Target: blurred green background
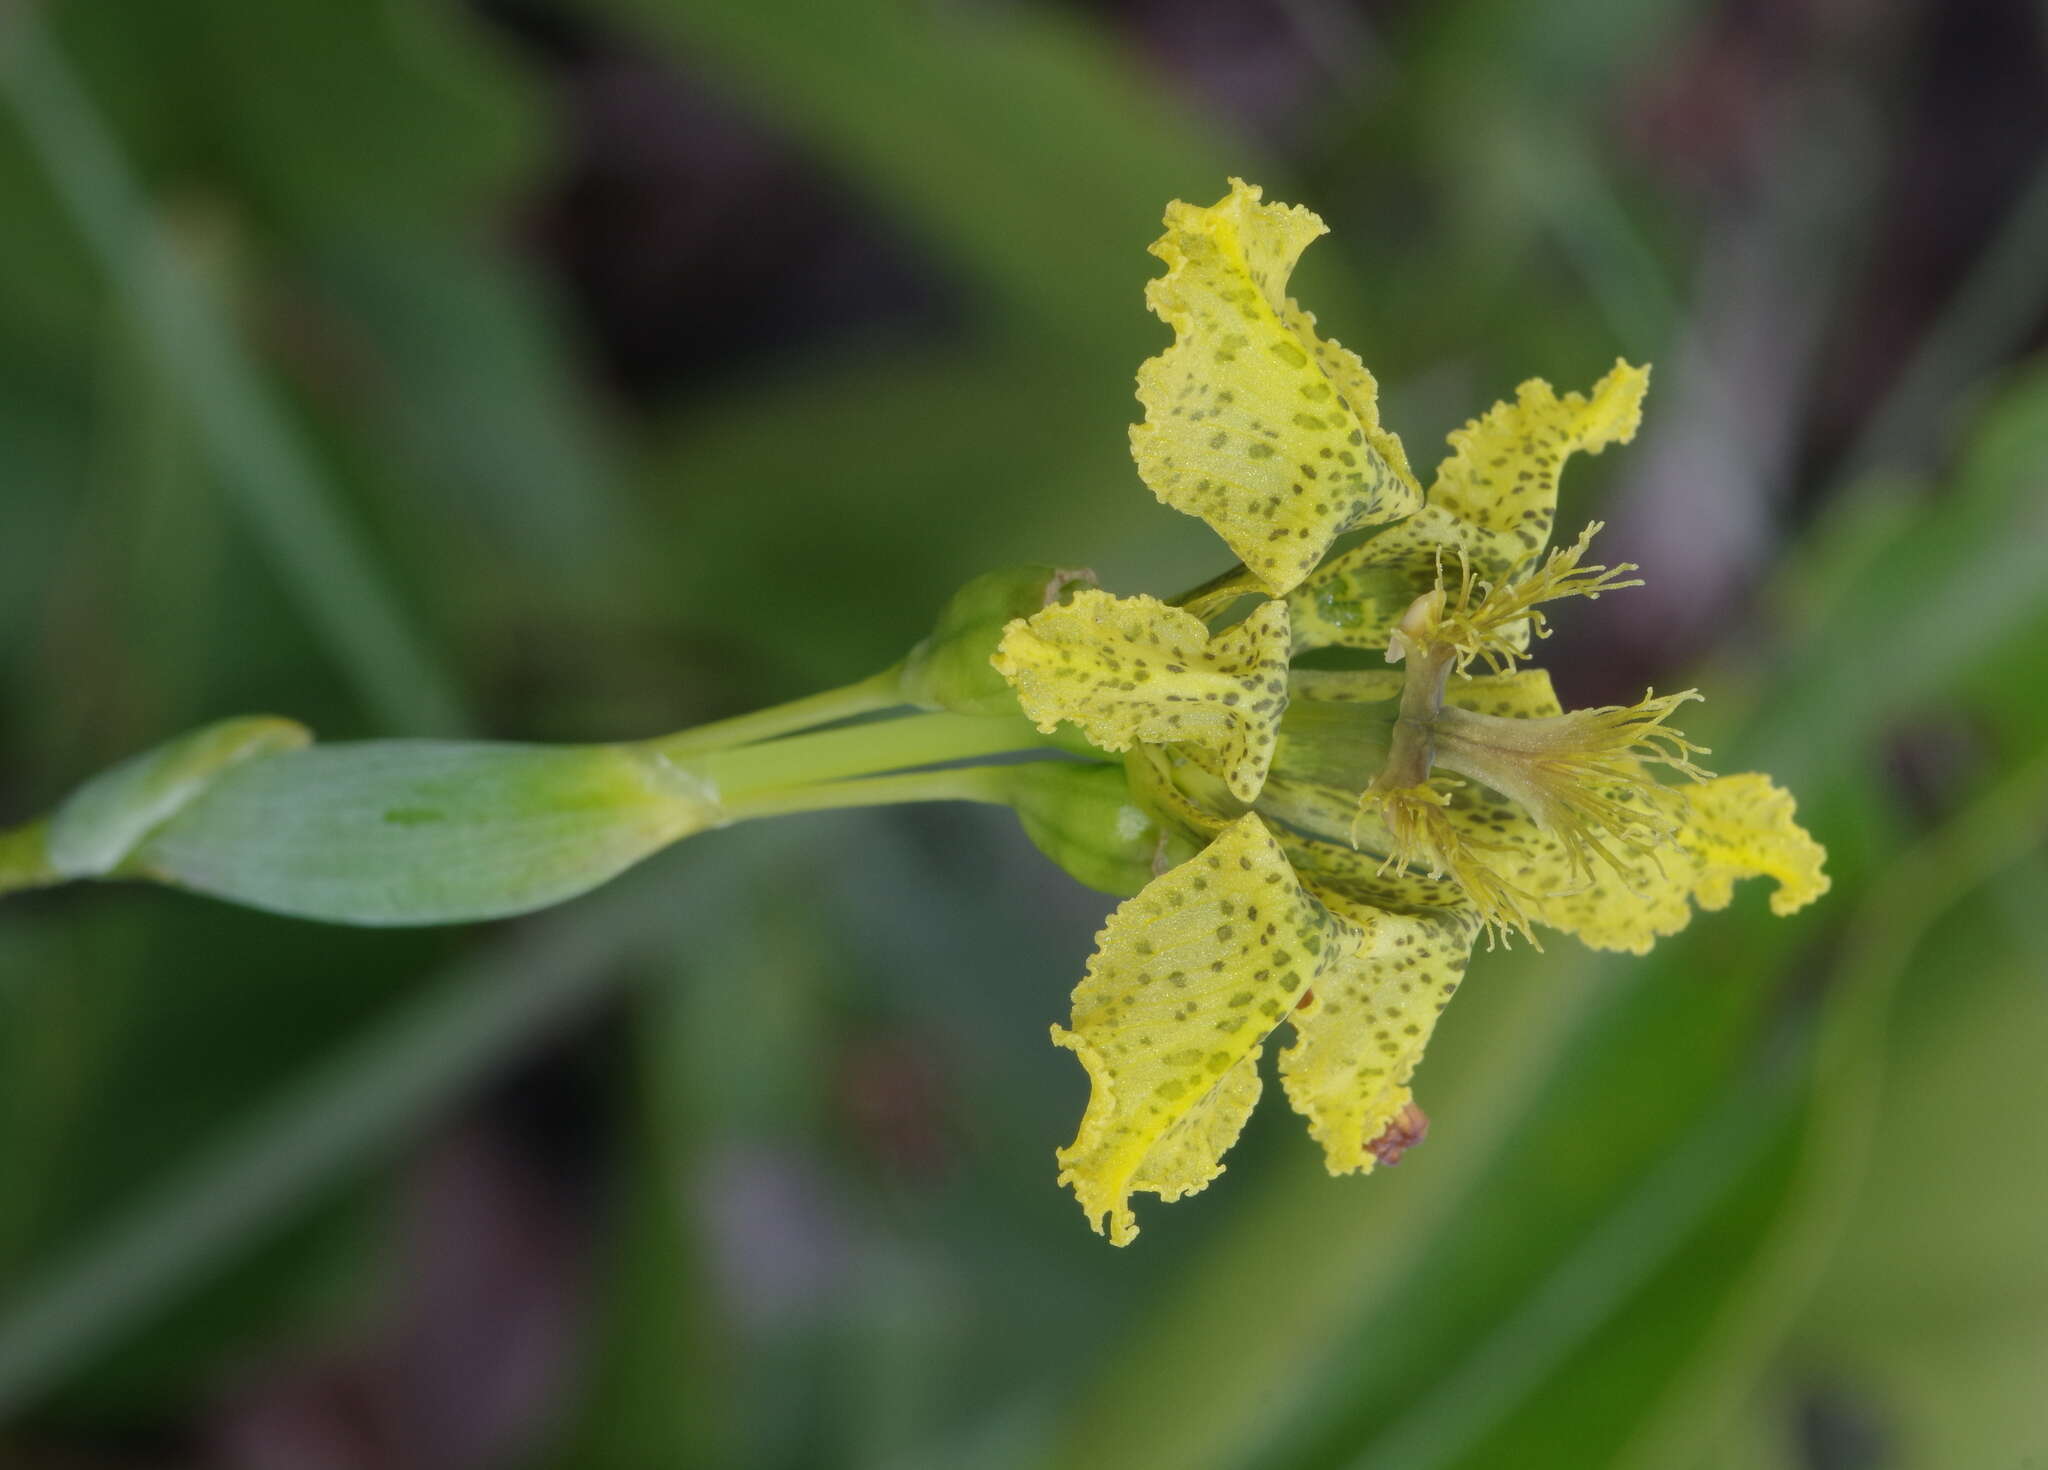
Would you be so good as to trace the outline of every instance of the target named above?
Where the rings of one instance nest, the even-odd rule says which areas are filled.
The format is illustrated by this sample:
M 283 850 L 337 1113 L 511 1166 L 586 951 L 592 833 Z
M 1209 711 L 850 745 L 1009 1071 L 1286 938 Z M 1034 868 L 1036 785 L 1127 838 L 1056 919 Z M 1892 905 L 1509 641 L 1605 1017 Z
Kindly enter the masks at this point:
M 958 582 L 1005 561 L 1091 563 L 1114 589 L 1170 594 L 1220 569 L 1220 546 L 1144 493 L 1124 449 L 1135 365 L 1166 341 L 1141 304 L 1162 205 L 1215 199 L 1235 172 L 1332 223 L 1296 280 L 1300 297 L 1382 377 L 1388 419 L 1426 468 L 1446 432 L 1531 375 L 1582 388 L 1620 354 L 1657 364 L 1644 434 L 1567 477 L 1565 524 L 1598 515 L 1650 586 L 1567 618 L 1549 653 L 1568 705 L 1699 683 L 1717 769 L 1774 772 L 1831 852 L 1832 896 L 1788 922 L 1751 890 L 1642 962 L 1552 947 L 1482 955 L 1416 1083 L 1435 1130 L 1398 1170 L 1338 1182 L 1272 1096 L 1214 1187 L 1111 1250 L 1052 1180 L 1085 1093 L 1080 1069 L 1046 1042 L 1107 905 L 1039 860 L 1005 814 L 952 808 L 807 817 L 701 837 L 556 913 L 461 931 L 363 934 L 132 888 L 67 888 L 0 904 L 0 1458 L 7 1466 L 366 1470 L 376 1467 L 1670 1467 L 1681 1470 L 2048 1466 L 2048 109 L 2048 22 L 2026 0 L 1211 0 L 7 0 L 0 4 L 0 823 L 26 819 L 107 762 L 218 715 L 269 710 L 338 737 L 457 732 L 556 740 L 643 736 L 858 678 L 897 658 Z

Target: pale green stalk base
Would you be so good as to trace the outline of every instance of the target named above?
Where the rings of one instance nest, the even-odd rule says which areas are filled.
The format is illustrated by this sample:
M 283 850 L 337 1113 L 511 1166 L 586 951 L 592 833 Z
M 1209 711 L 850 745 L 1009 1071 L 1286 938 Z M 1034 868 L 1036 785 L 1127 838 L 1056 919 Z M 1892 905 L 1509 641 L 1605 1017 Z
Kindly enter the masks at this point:
M 655 742 L 671 760 L 691 751 L 722 749 L 763 741 L 860 715 L 898 707 L 905 703 L 900 692 L 901 666 L 897 665 L 860 682 L 769 708 L 688 729 Z
M 400 740 L 314 745 L 304 728 L 268 717 L 224 721 L 167 742 L 87 781 L 46 820 L 0 834 L 0 892 L 82 878 L 147 878 L 283 914 L 364 925 L 468 922 L 526 912 L 571 898 L 685 836 L 757 817 L 910 801 L 1043 802 L 1045 790 L 1021 783 L 1022 764 L 963 766 L 958 763 L 1043 751 L 1054 744 L 1020 716 L 912 713 L 818 730 L 809 727 L 902 704 L 894 672 L 754 714 L 641 742 L 582 746 Z
M 1050 747 L 1051 742 L 1022 717 L 923 713 L 734 748 L 705 749 L 698 729 L 664 737 L 632 747 L 672 764 L 677 770 L 704 783 L 714 802 L 729 812 L 765 791 L 787 792 L 830 781 Z
M 726 804 L 734 820 L 826 810 L 917 802 L 961 801 L 1007 806 L 1012 799 L 1012 766 L 981 766 L 915 772 L 855 780 L 839 781 L 786 790 L 774 790 Z

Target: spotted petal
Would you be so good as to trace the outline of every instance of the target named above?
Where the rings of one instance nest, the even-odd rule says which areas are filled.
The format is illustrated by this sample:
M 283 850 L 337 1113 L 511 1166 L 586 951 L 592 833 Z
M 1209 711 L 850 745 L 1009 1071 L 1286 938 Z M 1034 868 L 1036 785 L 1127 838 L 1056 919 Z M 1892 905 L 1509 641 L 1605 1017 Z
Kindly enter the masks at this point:
M 1788 915 L 1826 893 L 1825 849 L 1797 824 L 1793 798 L 1760 773 L 1744 773 L 1662 788 L 1670 807 L 1656 818 L 1674 825 L 1672 842 L 1639 852 L 1618 844 L 1609 848 L 1624 871 L 1596 862 L 1589 873 L 1576 867 L 1562 841 L 1542 828 L 1522 807 L 1472 782 L 1453 791 L 1448 812 L 1453 824 L 1491 849 L 1487 860 L 1531 900 L 1530 915 L 1538 924 L 1570 932 L 1593 948 L 1647 953 L 1657 938 L 1679 932 L 1690 922 L 1694 905 L 1713 911 L 1729 904 L 1736 879 L 1767 875 L 1778 882 L 1770 903 L 1774 914 Z M 1447 704 L 1512 718 L 1544 718 L 1561 712 L 1544 671 L 1524 670 L 1508 676 L 1452 682 Z M 1618 787 L 1607 793 L 1623 805 L 1640 806 L 1641 796 Z
M 1619 787 L 1606 791 L 1615 801 L 1673 828 L 1672 842 L 1639 852 L 1623 844 L 1609 845 L 1623 872 L 1596 861 L 1589 872 L 1577 865 L 1563 843 L 1516 803 L 1470 780 L 1450 790 L 1446 813 L 1452 825 L 1472 841 L 1488 865 L 1525 897 L 1534 923 L 1572 933 L 1593 948 L 1648 952 L 1657 938 L 1683 930 L 1696 906 L 1713 911 L 1729 904 L 1735 880 L 1755 875 L 1775 878 L 1772 912 L 1787 915 L 1826 893 L 1825 850 L 1796 823 L 1792 797 L 1761 774 L 1748 773 L 1662 788 L 1670 809 L 1650 814 L 1638 793 Z M 1446 705 L 1504 718 L 1539 719 L 1562 713 L 1546 671 L 1525 668 L 1510 674 L 1451 681 L 1445 694 Z M 1298 854 L 1296 862 L 1321 883 L 1326 873 L 1342 892 L 1400 904 L 1444 900 L 1418 892 L 1410 873 L 1366 874 L 1367 853 L 1386 850 L 1384 833 L 1369 816 L 1358 829 L 1366 850 L 1348 865 L 1340 852 L 1324 848 Z M 1261 806 L 1334 844 L 1338 793 L 1316 791 L 1275 771 Z
M 1360 923 L 1364 938 L 1315 985 L 1312 998 L 1290 1015 L 1298 1039 L 1278 1057 L 1281 1080 L 1294 1109 L 1305 1117 L 1332 1174 L 1372 1170 L 1379 1161 L 1371 1145 L 1395 1123 L 1412 1099 L 1408 1084 L 1437 1019 L 1461 981 L 1480 923 L 1469 908 L 1392 913 L 1347 904 L 1326 894 L 1333 909 Z
M 1280 717 L 1286 707 L 1287 607 L 1278 599 L 1261 603 L 1243 622 L 1211 638 L 1201 619 L 1150 597 L 1119 598 L 1092 588 L 1007 627 L 993 663 L 1016 688 L 1022 710 L 1048 734 L 1064 719 L 1078 724 L 1092 743 L 1107 751 L 1126 751 L 1134 743 L 1184 743 L 1201 763 L 1217 772 L 1242 802 L 1256 799 L 1271 760 Z
M 1233 1143 L 1260 1092 L 1257 1060 L 1271 1031 L 1357 940 L 1357 930 L 1303 889 L 1270 832 L 1255 814 L 1233 822 L 1199 855 L 1155 880 L 1112 914 L 1073 1001 L 1073 1029 L 1053 1027 L 1054 1042 L 1075 1052 L 1090 1075 L 1091 1096 L 1075 1142 L 1059 1152 L 1060 1182 L 1071 1185 L 1092 1223 L 1121 1246 L 1138 1233 L 1128 1199 L 1133 1192 L 1152 1192 L 1169 1201 L 1199 1190 L 1221 1171 L 1221 1155 Z
M 1285 593 L 1321 561 L 1333 540 L 1348 529 L 1408 516 L 1422 499 L 1397 438 L 1379 426 L 1375 382 L 1354 354 L 1316 335 L 1314 320 L 1285 294 L 1298 255 L 1327 227 L 1306 208 L 1261 203 L 1261 190 L 1233 178 L 1230 195 L 1207 209 L 1175 201 L 1166 212 L 1167 233 L 1150 248 L 1170 269 L 1147 285 L 1147 304 L 1176 331 L 1173 347 L 1142 365 L 1137 383 L 1147 419 L 1130 433 L 1141 477 L 1164 503 L 1205 520 L 1273 594 Z
M 1557 891 L 1534 912 L 1538 922 L 1572 932 L 1590 947 L 1646 953 L 1658 938 L 1682 930 L 1692 918 L 1689 903 L 1710 911 L 1728 906 L 1737 879 L 1767 875 L 1778 885 L 1769 898 L 1772 913 L 1785 917 L 1827 893 L 1831 883 L 1823 870 L 1826 850 L 1797 824 L 1793 797 L 1760 773 L 1742 773 L 1672 790 L 1681 803 L 1676 849 L 1659 849 L 1647 856 L 1623 854 L 1629 881 L 1597 868 L 1591 885 L 1556 883 Z
M 1384 648 L 1393 625 L 1416 597 L 1434 585 L 1440 555 L 1450 578 L 1460 574 L 1460 553 L 1476 575 L 1495 580 L 1533 560 L 1550 540 L 1562 465 L 1573 453 L 1598 453 L 1610 444 L 1629 442 L 1638 426 L 1650 370 L 1619 362 L 1588 394 L 1558 394 L 1542 379 L 1523 382 L 1513 403 L 1501 403 L 1449 436 L 1453 452 L 1441 465 L 1423 510 L 1332 561 L 1291 595 L 1296 649 L 1330 646 Z

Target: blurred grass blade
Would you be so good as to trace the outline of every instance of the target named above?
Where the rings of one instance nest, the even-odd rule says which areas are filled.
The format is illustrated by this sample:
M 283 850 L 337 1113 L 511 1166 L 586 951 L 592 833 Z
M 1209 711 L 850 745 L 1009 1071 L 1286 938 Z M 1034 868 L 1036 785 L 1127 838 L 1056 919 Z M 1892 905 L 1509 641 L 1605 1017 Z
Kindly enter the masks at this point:
M 1862 748 L 1885 724 L 1967 678 L 2048 605 L 2048 583 L 2041 578 L 2042 547 L 2048 544 L 2048 494 L 2043 494 L 2042 446 L 2048 443 L 2048 370 L 2036 367 L 1999 394 L 1982 413 L 1948 489 L 1899 525 L 1889 543 L 1865 564 L 1834 605 L 1816 610 L 1817 626 L 1788 632 L 1788 646 L 1797 649 L 1776 672 L 1771 693 L 1759 706 L 1744 755 L 1795 790 Z
M 1721 1196 L 1757 1163 L 1792 1097 L 1797 1074 L 1782 1066 L 1766 1070 L 1731 1089 L 1686 1137 L 1677 1140 L 1636 1191 L 1585 1235 L 1578 1248 L 1414 1402 L 1376 1428 L 1366 1452 L 1351 1462 L 1351 1470 L 1416 1470 L 1459 1463 L 1564 1364 L 1572 1354 L 1669 1260 Z
M 2048 257 L 2048 160 L 2043 161 L 1959 288 L 1894 379 L 1890 390 L 1866 419 L 1864 429 L 1844 457 L 1841 477 L 1853 482 L 1908 455 L 1929 450 L 1940 441 L 1942 411 L 1978 375 L 2022 345 L 2048 305 L 2048 274 L 2040 263 Z
M 30 6 L 15 5 L 0 15 L 0 95 L 11 107 L 87 246 L 156 358 L 158 370 L 185 395 L 207 450 L 273 555 L 312 623 L 381 725 L 420 734 L 450 734 L 462 725 L 458 695 L 405 618 L 365 547 L 338 508 L 285 414 L 145 201 L 98 112 Z
M 1394 1449 L 1378 1438 L 1363 1465 L 1488 1467 L 1527 1445 L 1517 1464 L 1570 1466 L 1593 1463 L 1682 1470 L 1705 1433 L 1728 1421 L 1735 1396 L 1759 1374 L 1819 1275 L 1875 1152 L 1874 1128 L 1884 1041 L 1894 995 L 1938 920 L 2031 847 L 2048 812 L 2048 753 L 2043 751 L 1889 866 L 1845 927 L 1849 941 L 1827 985 L 1821 1026 L 1799 1024 L 1766 1066 L 1794 1088 L 1779 1090 L 1776 1118 L 1760 1112 L 1749 1153 L 1777 1159 L 1752 1178 L 1698 1171 L 1694 1219 L 1683 1243 L 1656 1278 L 1645 1274 L 1628 1298 L 1578 1290 L 1527 1303 L 1538 1324 L 1578 1335 L 1571 1352 L 1552 1351 L 1545 1374 L 1521 1373 L 1519 1403 L 1488 1422 L 1484 1406 L 1504 1400 L 1499 1381 L 1523 1365 L 1503 1338 L 1524 1314 L 1516 1312 L 1454 1376 L 1466 1383 L 1462 1398 L 1440 1382 L 1429 1393 L 1441 1439 L 1404 1439 L 1397 1419 Z M 1581 1251 L 1595 1289 L 1627 1270 L 1595 1251 L 1605 1227 Z M 1763 1090 L 1752 1076 L 1732 1081 L 1731 1102 Z M 1687 1157 L 1683 1143 L 1656 1174 Z M 1469 1446 L 1469 1453 L 1448 1454 L 1445 1444 Z M 1561 1272 L 1542 1293 L 1566 1284 Z M 1626 1208 L 1608 1223 L 1626 1225 Z
M 1220 196 L 1226 172 L 1249 169 L 1243 145 L 1230 146 L 1138 76 L 1104 28 L 1049 6 L 906 6 L 890 0 L 852 0 L 822 7 L 807 0 L 601 0 L 598 8 L 645 28 L 687 62 L 708 53 L 763 97 L 765 111 L 842 165 L 852 177 L 957 259 L 1000 304 L 1006 326 L 1044 339 L 1124 342 L 1143 327 L 1133 275 L 1167 198 Z M 1316 301 L 1341 320 L 1340 302 L 1324 291 Z
M 2037 867 L 2036 849 L 2048 824 L 2048 746 L 2043 748 L 1900 857 L 1870 889 L 1855 919 L 1829 989 L 1832 1001 L 1815 1066 L 1804 1162 L 1749 1270 L 1729 1288 L 1712 1332 L 1692 1353 L 1692 1368 L 1631 1445 L 1627 1464 L 1650 1470 L 1686 1470 L 1701 1444 L 1733 1418 L 1737 1400 L 1795 1321 L 1845 1229 L 1878 1149 L 1885 1043 L 1897 997 L 1914 965 L 1928 950 L 1937 924 L 1963 901 L 2004 875 Z
M 468 244 L 425 234 L 395 242 L 365 235 L 321 247 L 314 262 L 328 291 L 375 338 L 381 369 L 390 376 L 377 396 L 377 419 L 417 465 L 422 487 L 433 487 L 439 512 L 518 559 L 509 571 L 533 569 L 550 578 L 617 579 L 631 551 L 609 443 L 573 370 L 577 366 L 541 288 L 525 272 Z

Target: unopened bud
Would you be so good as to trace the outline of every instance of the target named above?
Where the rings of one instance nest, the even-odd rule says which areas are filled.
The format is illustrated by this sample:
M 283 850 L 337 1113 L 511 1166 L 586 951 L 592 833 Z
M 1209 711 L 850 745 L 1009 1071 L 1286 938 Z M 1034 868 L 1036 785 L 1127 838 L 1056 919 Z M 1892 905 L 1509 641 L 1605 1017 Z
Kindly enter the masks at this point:
M 1096 586 L 1094 574 L 1086 570 L 1065 570 L 1042 564 L 1029 564 L 979 576 L 962 587 L 945 606 L 932 633 L 916 646 L 903 663 L 899 689 L 906 702 L 928 709 L 980 715 L 1016 714 L 1020 711 L 1014 689 L 990 664 L 1008 623 L 1064 600 L 1070 588 Z
M 1193 854 L 1193 845 L 1167 831 L 1133 799 L 1123 766 L 1073 762 L 1040 762 L 1015 767 L 1009 796 L 1027 835 L 1046 856 L 1087 887 L 1122 896 L 1134 895 L 1155 876 L 1162 854 L 1168 866 Z

